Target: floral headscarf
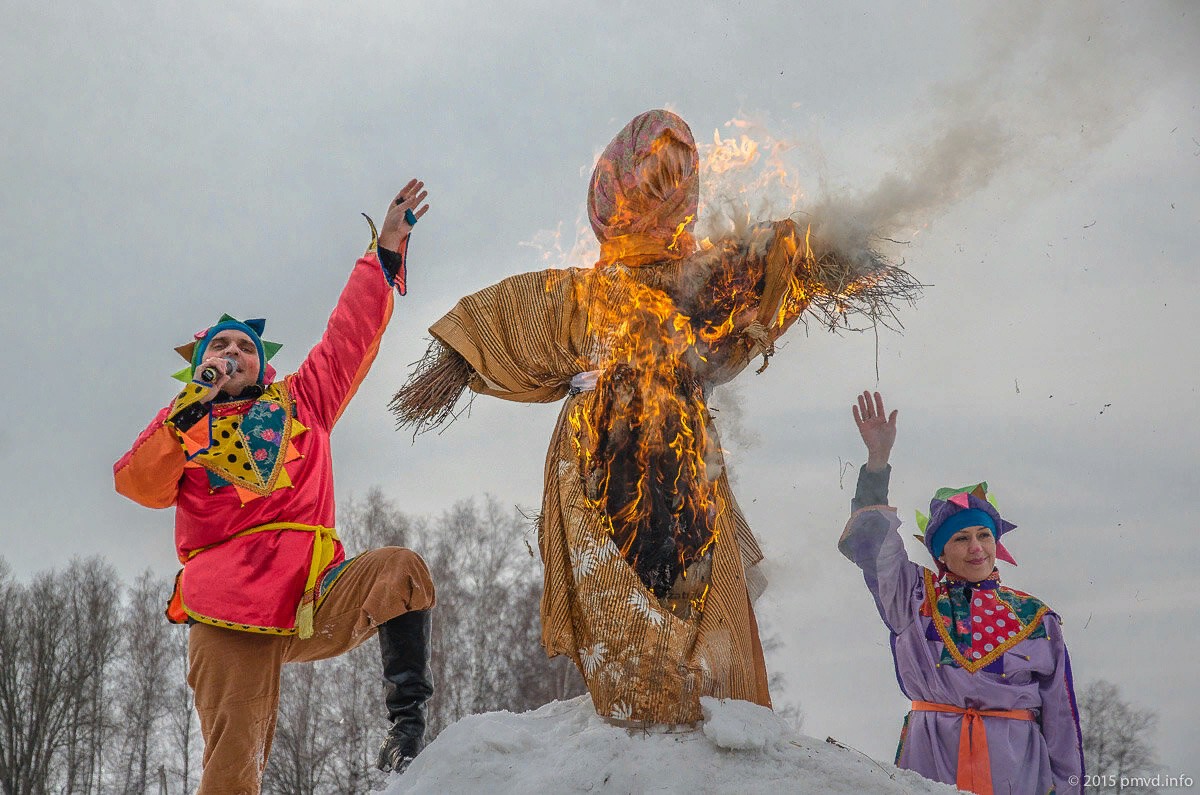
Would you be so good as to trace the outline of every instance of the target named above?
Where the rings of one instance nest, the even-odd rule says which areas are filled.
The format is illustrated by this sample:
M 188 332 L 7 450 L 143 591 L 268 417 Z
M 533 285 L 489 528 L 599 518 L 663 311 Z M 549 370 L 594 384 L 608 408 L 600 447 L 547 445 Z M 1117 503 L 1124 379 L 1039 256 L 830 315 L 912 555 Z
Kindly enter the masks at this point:
M 596 164 L 589 187 L 588 210 L 591 225 L 601 244 L 600 264 L 605 265 L 617 261 L 633 266 L 686 256 L 694 250 L 694 240 L 691 233 L 697 214 L 699 191 L 699 161 L 693 136 L 688 126 L 680 117 L 666 110 L 657 109 L 642 113 L 629 122 L 610 142 Z M 637 168 L 644 158 L 654 152 L 655 144 L 664 136 L 669 136 L 691 149 L 692 173 L 669 198 L 660 201 L 639 190 Z

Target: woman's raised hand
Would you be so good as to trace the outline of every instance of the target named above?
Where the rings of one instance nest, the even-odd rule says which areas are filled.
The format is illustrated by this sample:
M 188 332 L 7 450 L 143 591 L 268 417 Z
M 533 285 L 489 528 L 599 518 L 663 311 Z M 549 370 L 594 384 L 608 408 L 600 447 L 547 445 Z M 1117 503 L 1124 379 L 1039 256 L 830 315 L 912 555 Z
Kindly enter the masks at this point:
M 864 391 L 857 399 L 857 405 L 851 407 L 854 419 L 868 452 L 866 467 L 871 471 L 881 471 L 887 467 L 896 436 L 896 422 L 898 411 L 894 410 L 887 416 L 881 394 Z

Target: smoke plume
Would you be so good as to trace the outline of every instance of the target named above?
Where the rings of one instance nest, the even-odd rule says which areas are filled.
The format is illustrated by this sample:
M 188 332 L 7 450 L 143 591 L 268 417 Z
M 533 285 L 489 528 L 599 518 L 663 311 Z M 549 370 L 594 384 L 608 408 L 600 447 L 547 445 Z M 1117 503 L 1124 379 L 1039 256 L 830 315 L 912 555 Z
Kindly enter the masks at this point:
M 1063 174 L 1109 142 L 1139 112 L 1140 101 L 1156 80 L 1169 80 L 1185 63 L 1197 61 L 1186 42 L 1195 42 L 1196 14 L 1189 15 L 1184 4 L 1037 3 L 1019 2 L 979 6 L 988 10 L 974 22 L 972 40 L 980 56 L 959 78 L 933 86 L 908 143 L 895 149 L 896 166 L 870 190 L 823 195 L 811 209 L 814 235 L 832 247 L 850 251 L 877 244 L 878 239 L 906 236 L 932 222 L 941 212 L 978 192 L 1002 174 L 1017 179 L 1025 193 L 1039 193 L 1061 184 Z

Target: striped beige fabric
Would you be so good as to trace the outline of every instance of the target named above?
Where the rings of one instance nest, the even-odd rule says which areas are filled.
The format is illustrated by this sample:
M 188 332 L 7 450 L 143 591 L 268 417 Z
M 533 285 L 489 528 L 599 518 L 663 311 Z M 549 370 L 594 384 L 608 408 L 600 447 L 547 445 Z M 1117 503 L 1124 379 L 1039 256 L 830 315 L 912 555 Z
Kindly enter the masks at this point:
M 525 402 L 551 402 L 567 397 L 548 448 L 539 539 L 545 579 L 541 610 L 544 645 L 550 655 L 569 654 L 584 676 L 598 713 L 616 721 L 675 724 L 699 721 L 701 696 L 736 698 L 770 706 L 765 665 L 745 573 L 762 560 L 762 554 L 735 501 L 721 466 L 716 488 L 717 532 L 708 591 L 701 616 L 682 619 L 661 605 L 621 555 L 607 530 L 607 521 L 586 495 L 578 455 L 580 442 L 569 419 L 577 407 L 592 408 L 597 392 L 568 393 L 571 377 L 603 365 L 603 332 L 588 327 L 601 302 L 619 301 L 623 282 L 630 278 L 651 286 L 677 282 L 689 261 L 631 269 L 618 265 L 594 269 L 553 270 L 514 276 L 465 298 L 429 330 L 465 358 L 473 370 L 471 388 L 477 392 Z M 779 241 L 791 231 L 790 225 L 766 228 L 744 251 L 765 272 L 761 289 L 767 297 L 756 315 L 768 327 L 782 302 L 793 259 Z M 726 381 L 745 367 L 761 344 L 746 338 L 729 347 L 710 381 Z M 771 340 L 796 318 L 770 330 Z

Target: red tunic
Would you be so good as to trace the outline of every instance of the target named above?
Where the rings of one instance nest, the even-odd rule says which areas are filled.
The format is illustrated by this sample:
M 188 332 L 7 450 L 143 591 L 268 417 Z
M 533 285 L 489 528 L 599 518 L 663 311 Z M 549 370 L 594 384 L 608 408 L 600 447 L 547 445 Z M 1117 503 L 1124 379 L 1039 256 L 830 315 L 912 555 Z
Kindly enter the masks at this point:
M 375 253 L 370 253 L 357 261 L 321 339 L 294 374 L 268 386 L 260 398 L 215 405 L 211 416 L 182 431 L 170 420 L 181 408 L 195 400 L 195 386 L 190 386 L 156 416 L 114 468 L 117 492 L 153 509 L 176 506 L 175 543 L 183 567 L 168 615 L 246 631 L 308 635 L 320 576 L 345 560 L 341 543 L 336 539 L 334 490 L 329 438 L 331 430 L 373 362 L 393 308 L 394 297 Z

